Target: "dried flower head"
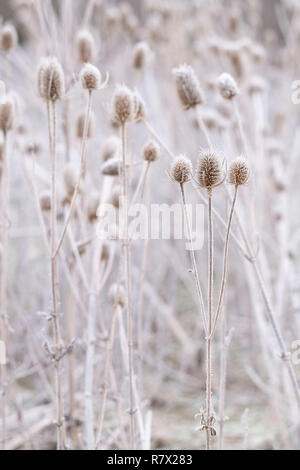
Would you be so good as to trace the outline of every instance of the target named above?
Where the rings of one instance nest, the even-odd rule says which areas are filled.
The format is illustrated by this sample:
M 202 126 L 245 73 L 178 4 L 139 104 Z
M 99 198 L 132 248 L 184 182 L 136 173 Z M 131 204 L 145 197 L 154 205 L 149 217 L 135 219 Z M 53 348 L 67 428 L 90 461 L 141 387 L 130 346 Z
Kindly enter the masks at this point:
M 15 28 L 12 24 L 7 23 L 6 22 L 1 29 L 0 34 L 0 49 L 4 51 L 8 51 L 12 49 L 17 45 L 18 39 L 17 32 Z
M 91 92 L 91 91 L 95 90 L 100 89 L 101 85 L 101 74 L 98 68 L 90 63 L 86 63 L 82 68 L 80 72 L 79 79 L 80 84 L 82 88 L 87 90 Z
M 106 161 L 113 157 L 118 157 L 120 150 L 120 139 L 117 137 L 113 135 L 113 136 L 108 137 L 105 141 L 103 145 L 101 155 L 102 153 L 102 159 L 104 163 Z
M 173 77 L 174 75 L 178 95 L 184 108 L 185 109 L 189 109 L 203 103 L 204 101 L 204 94 L 201 88 L 197 77 L 192 67 L 185 64 L 181 66 L 173 69 Z
M 101 172 L 103 175 L 112 176 L 119 176 L 120 168 L 120 159 L 117 157 L 112 157 L 103 164 L 101 168 Z
M 141 69 L 145 67 L 149 61 L 150 51 L 148 44 L 145 42 L 140 42 L 136 44 L 135 45 L 133 51 L 133 67 L 137 69 Z
M 51 209 L 51 196 L 50 191 L 44 191 L 40 194 L 39 199 L 39 200 L 42 211 L 49 212 Z
M 113 120 L 119 125 L 123 125 L 132 119 L 135 113 L 135 110 L 133 94 L 129 88 L 122 85 L 117 87 L 114 93 L 112 102 L 113 114 Z
M 5 133 L 10 130 L 13 126 L 15 115 L 15 111 L 16 105 L 14 97 L 10 94 L 9 94 L 2 96 L 0 100 L 0 130 Z
M 208 149 L 201 152 L 196 171 L 196 177 L 197 181 L 200 186 L 209 190 L 219 185 L 223 182 L 224 178 L 222 172 L 221 167 L 218 156 L 214 153 Z
M 76 39 L 76 45 L 77 57 L 79 62 L 88 63 L 93 61 L 95 57 L 95 43 L 94 39 L 92 35 L 89 31 L 85 30 L 82 30 L 78 32 Z
M 217 81 L 218 86 L 221 96 L 225 99 L 230 100 L 236 96 L 239 92 L 238 87 L 235 80 L 234 79 L 231 75 L 227 73 L 222 73 L 219 77 Z
M 126 304 L 126 296 L 124 286 L 121 284 L 114 283 L 116 284 L 112 284 L 112 285 L 109 291 L 109 299 L 113 306 L 117 306 L 118 305 L 122 308 L 124 308 Z
M 64 84 L 64 73 L 62 68 L 56 57 L 52 57 L 42 58 L 39 64 L 38 71 L 38 90 L 41 97 L 46 100 L 55 102 L 57 100 L 62 98 L 64 94 L 65 89 Z
M 136 89 L 133 93 L 134 114 L 133 117 L 134 121 L 138 122 L 139 121 L 142 119 L 144 119 L 146 115 L 145 104 L 143 99 L 137 90 Z
M 229 170 L 228 182 L 231 184 L 236 185 L 242 185 L 246 183 L 247 183 L 250 173 L 249 166 L 247 160 L 243 157 L 240 156 L 231 162 Z
M 84 134 L 84 129 L 86 113 L 85 111 L 81 111 L 77 117 L 76 128 L 76 134 L 77 138 L 82 139 Z M 90 115 L 90 117 L 88 125 L 87 135 L 87 139 L 92 137 L 94 133 L 95 121 L 95 115 L 91 110 Z
M 153 140 L 149 140 L 144 146 L 143 150 L 143 154 L 144 160 L 148 161 L 149 162 L 153 162 L 157 160 L 159 156 L 159 147 L 157 143 Z
M 181 156 L 176 157 L 171 167 L 170 174 L 171 178 L 176 182 L 180 184 L 183 184 L 189 182 L 192 178 L 193 170 L 192 161 L 183 155 L 179 155 Z

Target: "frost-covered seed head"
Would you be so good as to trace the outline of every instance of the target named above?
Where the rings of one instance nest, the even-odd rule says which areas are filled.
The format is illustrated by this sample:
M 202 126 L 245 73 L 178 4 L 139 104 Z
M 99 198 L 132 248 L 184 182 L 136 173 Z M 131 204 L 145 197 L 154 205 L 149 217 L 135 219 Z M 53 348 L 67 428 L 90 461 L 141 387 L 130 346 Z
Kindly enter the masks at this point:
M 15 28 L 12 24 L 7 23 L 1 28 L 0 33 L 0 49 L 7 52 L 8 51 L 12 49 L 17 45 L 18 39 L 17 32 Z
M 39 64 L 38 71 L 38 90 L 41 97 L 46 100 L 55 102 L 57 100 L 62 98 L 64 94 L 65 90 L 64 83 L 64 73 L 62 68 L 56 57 L 52 57 L 42 58 Z
M 0 130 L 5 133 L 10 130 L 12 129 L 14 121 L 15 115 L 15 111 L 16 105 L 15 100 L 13 96 L 9 94 L 3 96 L 0 100 Z
M 144 119 L 146 115 L 145 104 L 143 99 L 137 90 L 136 89 L 133 93 L 134 114 L 133 117 L 134 121 L 138 122 L 139 121 L 142 119 Z
M 94 39 L 92 35 L 89 31 L 85 30 L 80 30 L 82 31 L 79 31 L 76 38 L 76 42 L 77 56 L 79 62 L 88 63 L 93 61 L 95 57 L 95 43 Z
M 103 175 L 112 176 L 119 176 L 120 166 L 120 159 L 117 157 L 113 157 L 108 160 L 102 165 L 101 172 Z
M 217 81 L 218 86 L 221 96 L 225 99 L 230 100 L 234 98 L 239 92 L 238 87 L 235 80 L 234 79 L 231 75 L 227 73 L 222 73 L 219 77 Z
M 139 42 L 134 46 L 133 53 L 133 67 L 137 69 L 141 69 L 145 67 L 146 66 L 149 59 L 150 51 L 148 44 L 144 42 Z
M 39 199 L 39 200 L 42 211 L 49 212 L 51 209 L 51 196 L 50 191 L 44 191 L 40 194 Z
M 236 159 L 231 162 L 229 170 L 228 182 L 231 184 L 236 185 L 242 185 L 248 182 L 250 172 L 249 167 L 247 160 L 243 157 L 237 157 Z
M 159 156 L 159 147 L 157 143 L 153 140 L 149 140 L 144 146 L 143 150 L 143 154 L 144 160 L 145 160 L 149 162 L 153 162 L 157 160 Z
M 176 157 L 171 167 L 170 174 L 173 180 L 178 183 L 181 184 L 187 183 L 191 180 L 193 172 L 192 161 L 183 155 L 179 155 L 181 156 Z
M 196 171 L 196 177 L 198 184 L 202 187 L 207 189 L 211 189 L 216 186 L 220 184 L 222 180 L 222 173 L 220 164 L 219 159 L 216 154 L 207 149 L 208 150 L 201 151 Z
M 101 85 L 101 74 L 98 68 L 90 63 L 86 63 L 82 68 L 79 75 L 79 80 L 81 88 L 85 89 L 91 92 L 91 91 L 99 89 Z
M 183 65 L 173 69 L 173 77 L 174 75 L 178 95 L 184 108 L 185 109 L 189 109 L 203 103 L 204 101 L 204 94 L 201 88 L 197 77 L 192 67 L 187 65 Z
M 119 125 L 123 125 L 127 122 L 133 119 L 135 112 L 135 110 L 133 94 L 129 88 L 122 85 L 117 87 L 114 93 L 112 102 L 113 114 L 113 120 Z
M 121 185 L 115 185 L 112 191 L 111 200 L 112 203 L 115 208 L 118 209 L 120 205 L 120 198 L 122 195 L 122 189 Z

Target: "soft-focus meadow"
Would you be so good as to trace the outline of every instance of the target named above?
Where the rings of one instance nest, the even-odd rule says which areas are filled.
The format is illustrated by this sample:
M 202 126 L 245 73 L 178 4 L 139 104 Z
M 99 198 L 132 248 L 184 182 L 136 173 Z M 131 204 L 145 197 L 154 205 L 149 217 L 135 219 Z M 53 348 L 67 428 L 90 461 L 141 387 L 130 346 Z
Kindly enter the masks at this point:
M 170 0 L 110 1 L 106 0 L 6 0 L 0 2 L 0 217 L 1 408 L 0 418 L 1 447 L 7 449 L 300 449 L 300 335 L 299 114 L 297 82 L 299 78 L 300 4 L 296 1 Z M 149 210 L 153 204 L 180 205 L 185 223 L 186 239 L 175 239 L 172 223 L 170 239 L 136 239 L 131 235 L 129 210 L 132 203 L 143 203 Z M 184 203 L 203 208 L 204 219 L 199 229 L 205 238 L 200 250 L 186 250 L 190 225 L 194 225 Z M 106 241 L 99 236 L 107 203 L 123 214 L 121 236 L 117 226 Z

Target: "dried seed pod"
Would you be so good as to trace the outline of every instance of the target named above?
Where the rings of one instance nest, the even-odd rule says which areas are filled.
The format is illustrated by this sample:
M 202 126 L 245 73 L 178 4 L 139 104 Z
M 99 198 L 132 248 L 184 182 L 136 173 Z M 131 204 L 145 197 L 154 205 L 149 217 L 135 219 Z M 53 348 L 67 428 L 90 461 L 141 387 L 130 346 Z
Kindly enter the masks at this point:
M 196 171 L 196 178 L 199 185 L 201 187 L 211 190 L 212 188 L 221 184 L 223 179 L 221 167 L 217 155 L 209 150 L 201 151 Z
M 76 39 L 76 48 L 78 61 L 81 62 L 86 63 L 93 62 L 95 58 L 95 43 L 94 39 L 92 35 L 89 31 L 85 30 L 82 30 L 78 32 Z
M 112 102 L 113 116 L 113 120 L 120 126 L 131 120 L 135 114 L 135 110 L 133 94 L 129 88 L 123 85 L 117 87 L 114 93 Z
M 103 164 L 101 168 L 101 172 L 103 175 L 112 176 L 119 176 L 120 168 L 120 159 L 116 157 L 112 157 Z
M 95 221 L 97 218 L 97 212 L 100 202 L 100 196 L 98 192 L 95 192 L 88 197 L 87 210 L 88 219 L 91 223 Z
M 171 167 L 170 174 L 171 178 L 176 182 L 180 184 L 183 184 L 189 182 L 192 178 L 193 172 L 192 161 L 183 155 L 179 155 L 181 156 L 176 157 Z
M 219 76 L 219 77 L 217 81 L 218 86 L 221 96 L 225 99 L 230 100 L 234 98 L 239 92 L 236 82 L 233 77 L 229 74 L 228 73 L 224 73 Z
M 144 146 L 143 150 L 143 154 L 144 160 L 148 161 L 149 162 L 153 162 L 157 160 L 159 155 L 159 147 L 157 143 L 153 140 L 149 140 Z
M 79 81 L 82 88 L 87 90 L 91 92 L 91 91 L 99 89 L 101 86 L 101 74 L 98 68 L 90 63 L 86 63 L 83 67 L 80 72 L 79 77 Z
M 189 109 L 194 107 L 204 102 L 204 94 L 201 88 L 197 77 L 192 67 L 185 64 L 181 66 L 173 69 L 173 76 L 174 76 L 177 89 L 177 92 L 184 109 Z
M 230 184 L 237 185 L 242 185 L 246 183 L 248 181 L 250 173 L 249 166 L 247 160 L 243 157 L 240 156 L 231 162 L 229 170 L 228 181 Z
M 124 286 L 121 284 L 114 283 L 110 288 L 109 293 L 109 299 L 113 306 L 119 305 L 122 308 L 124 308 L 126 304 L 126 296 Z
M 18 39 L 17 32 L 15 28 L 12 24 L 7 23 L 2 26 L 0 33 L 0 49 L 7 52 L 8 51 L 12 49 L 17 45 Z
M 44 191 L 40 194 L 39 199 L 39 200 L 42 211 L 49 212 L 51 209 L 51 195 L 50 191 Z
M 72 162 L 66 164 L 63 173 L 64 182 L 66 191 L 68 195 L 68 196 L 72 196 L 75 190 L 78 178 L 78 174 L 76 169 Z
M 133 94 L 133 102 L 134 106 L 133 119 L 137 122 L 145 118 L 146 114 L 144 101 L 141 96 L 137 90 L 135 90 Z
M 15 117 L 15 111 L 16 105 L 15 100 L 13 96 L 9 94 L 3 96 L 0 100 L 0 130 L 5 133 L 12 129 Z
M 64 73 L 62 68 L 58 60 L 54 57 L 42 58 L 39 64 L 38 71 L 38 90 L 41 97 L 42 98 L 48 101 L 55 101 L 62 98 L 64 94 L 65 90 L 64 83 Z
M 86 113 L 87 112 L 83 111 L 77 116 L 76 129 L 76 134 L 77 138 L 82 139 L 84 134 L 84 129 Z M 95 123 L 95 115 L 91 110 L 90 115 L 90 116 L 87 133 L 87 138 L 91 138 L 92 137 L 94 133 Z
M 136 44 L 135 45 L 133 51 L 133 67 L 137 69 L 141 69 L 145 67 L 149 61 L 150 51 L 148 44 L 145 42 L 140 42 Z
M 122 189 L 121 185 L 115 185 L 112 190 L 111 199 L 111 201 L 113 205 L 116 209 L 119 209 L 120 203 L 120 198 L 122 195 Z
M 106 161 L 113 157 L 118 157 L 120 150 L 120 140 L 118 137 L 114 136 L 109 136 L 111 137 L 107 138 L 103 145 L 101 155 L 102 153 L 102 159 L 104 163 Z

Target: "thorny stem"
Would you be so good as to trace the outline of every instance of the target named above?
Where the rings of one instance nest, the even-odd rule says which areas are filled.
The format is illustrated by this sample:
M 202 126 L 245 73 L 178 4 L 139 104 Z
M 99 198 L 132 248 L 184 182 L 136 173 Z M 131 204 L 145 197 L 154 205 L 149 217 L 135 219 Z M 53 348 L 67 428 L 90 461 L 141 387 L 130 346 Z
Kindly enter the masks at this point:
M 225 289 L 228 264 L 228 254 L 230 234 L 234 210 L 237 197 L 238 185 L 235 185 L 234 195 L 231 207 L 228 221 L 226 234 L 224 247 L 223 268 L 223 273 L 220 292 L 219 297 L 218 304 L 211 334 L 211 338 L 215 331 L 219 316 L 222 310 L 222 307 Z
M 194 277 L 196 285 L 200 306 L 200 309 L 204 325 L 206 335 L 210 334 L 209 333 L 207 328 L 208 328 L 203 299 L 202 291 L 200 283 L 198 271 L 195 257 L 195 253 L 192 240 L 191 227 L 190 220 L 187 209 L 186 205 L 186 201 L 184 189 L 184 185 L 180 183 L 180 187 L 183 205 L 187 226 L 188 232 L 188 236 L 191 247 L 189 251 L 192 265 L 193 269 L 192 268 L 192 273 Z
M 52 317 L 53 321 L 54 345 L 55 352 L 54 355 L 55 379 L 56 393 L 56 414 L 57 436 L 57 450 L 60 450 L 64 448 L 64 424 L 63 401 L 62 383 L 61 376 L 61 357 L 62 343 L 60 329 L 59 314 L 58 310 L 59 302 L 58 281 L 57 264 L 57 260 L 54 254 L 56 242 L 56 166 L 56 113 L 55 102 L 52 102 L 52 117 L 53 121 L 52 126 L 52 133 L 49 141 L 51 157 L 51 243 L 51 278 L 52 296 L 53 308 Z M 50 119 L 50 114 L 49 103 L 47 109 L 48 119 Z M 51 129 L 50 124 L 49 125 L 49 129 Z
M 71 202 L 68 214 L 58 243 L 53 255 L 55 257 L 58 253 L 64 240 L 66 232 L 71 220 L 75 206 L 76 201 L 80 190 L 80 185 L 83 175 L 85 171 L 86 161 L 86 150 L 88 130 L 91 109 L 92 97 L 92 93 L 93 92 L 89 91 L 88 96 L 88 102 L 85 120 L 81 151 L 80 168 L 79 175 L 74 191 Z
M 8 238 L 8 209 L 9 187 L 9 178 L 8 165 L 9 165 L 7 153 L 7 133 L 3 132 L 3 162 L 2 185 L 2 202 L 1 219 L 2 241 L 1 270 L 1 289 L 0 293 L 1 311 L 1 339 L 4 350 L 4 355 L 7 347 L 7 260 Z M 7 377 L 6 359 L 4 356 L 4 361 L 1 361 L 1 381 L 2 389 L 1 404 L 2 426 L 2 448 L 5 449 L 6 445 L 6 399 Z
M 131 281 L 130 258 L 129 233 L 128 230 L 128 185 L 126 159 L 126 138 L 125 125 L 121 125 L 122 154 L 122 163 L 123 169 L 122 173 L 123 179 L 123 190 L 124 212 L 124 235 L 123 233 L 124 240 L 126 264 L 126 276 L 127 298 L 127 316 L 128 338 L 128 353 L 129 375 L 129 388 L 130 410 L 129 409 L 130 417 L 130 443 L 131 449 L 135 449 L 135 435 L 134 404 L 133 381 L 133 341 L 132 324 L 131 301 Z

